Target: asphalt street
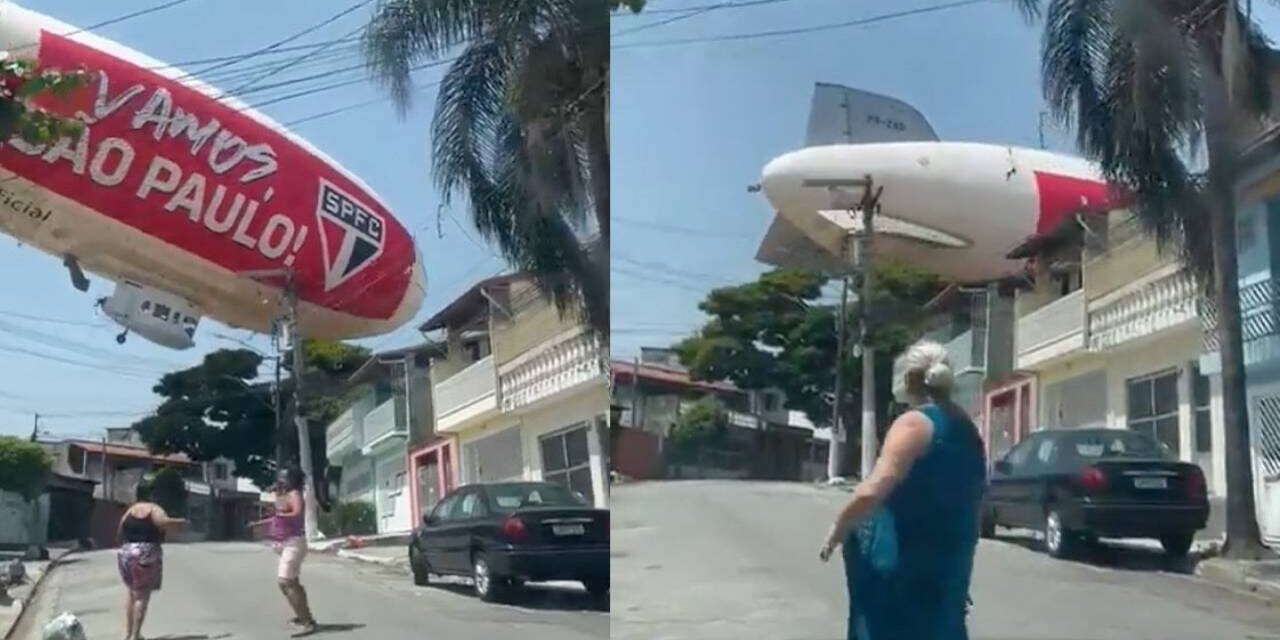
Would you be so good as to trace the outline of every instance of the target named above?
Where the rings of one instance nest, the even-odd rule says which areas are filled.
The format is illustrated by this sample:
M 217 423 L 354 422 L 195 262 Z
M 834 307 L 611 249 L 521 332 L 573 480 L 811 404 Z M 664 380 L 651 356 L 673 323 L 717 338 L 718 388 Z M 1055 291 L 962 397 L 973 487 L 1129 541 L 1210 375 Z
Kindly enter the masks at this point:
M 306 561 L 302 576 L 322 631 L 315 638 L 383 640 L 437 638 L 457 640 L 517 637 L 523 640 L 599 640 L 609 637 L 609 613 L 583 592 L 555 592 L 533 589 L 510 605 L 485 604 L 472 596 L 462 584 L 416 588 L 402 571 L 314 553 Z M 164 588 L 154 596 L 143 635 L 150 640 L 276 639 L 289 637 L 289 610 L 275 583 L 275 556 L 262 545 L 249 543 L 209 543 L 166 546 Z M 40 636 L 36 625 L 66 610 L 78 615 L 85 625 L 88 640 L 124 637 L 123 605 L 125 596 L 116 571 L 113 549 L 73 555 L 48 576 L 14 640 L 34 640 Z
M 613 489 L 612 638 L 623 640 L 703 640 L 765 638 L 772 640 L 843 640 L 847 612 L 841 560 L 820 564 L 816 553 L 830 521 L 849 494 L 808 485 L 722 481 L 629 484 Z M 1252 596 L 1226 590 L 1195 577 L 1189 562 L 1171 563 L 1154 550 L 1108 541 L 1081 561 L 1055 561 L 1040 552 L 1034 536 L 1005 532 L 1000 539 L 981 543 L 971 595 L 976 603 L 970 619 L 970 635 L 977 640 L 1280 640 L 1280 611 Z

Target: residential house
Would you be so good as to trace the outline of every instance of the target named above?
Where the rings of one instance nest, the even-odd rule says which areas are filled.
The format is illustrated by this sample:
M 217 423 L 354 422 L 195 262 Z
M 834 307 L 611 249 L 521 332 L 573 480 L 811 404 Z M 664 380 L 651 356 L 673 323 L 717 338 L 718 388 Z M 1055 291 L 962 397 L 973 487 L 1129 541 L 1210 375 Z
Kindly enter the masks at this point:
M 603 445 L 610 399 L 601 345 L 586 325 L 558 311 L 527 275 L 517 274 L 485 279 L 472 287 L 419 327 L 425 333 L 442 332 L 443 353 L 432 362 L 433 396 L 436 433 L 456 438 L 458 475 L 464 483 L 521 479 L 554 481 L 565 484 L 598 506 L 608 506 L 607 448 Z M 436 468 L 446 475 L 451 457 L 440 457 Z
M 351 376 L 348 382 L 361 390 L 353 405 L 327 426 L 327 454 L 332 476 L 336 476 L 338 487 L 336 496 L 339 502 L 366 502 L 374 506 L 376 527 L 378 534 L 411 530 L 417 521 L 413 499 L 414 491 L 409 479 L 408 446 L 411 438 L 432 433 L 433 419 L 430 392 L 430 355 L 435 347 L 426 344 L 375 354 Z
M 613 402 L 619 409 L 611 443 L 615 470 L 630 478 L 660 478 L 668 472 L 664 458 L 665 440 L 683 412 L 705 398 L 715 398 L 725 411 L 729 427 L 729 436 L 725 446 L 702 452 L 702 463 L 695 468 L 672 468 L 670 472 L 685 475 L 791 480 L 813 480 L 824 476 L 830 430 L 819 432 L 803 415 L 786 409 L 784 396 L 775 389 L 749 393 L 730 383 L 694 380 L 669 349 L 644 348 L 634 362 L 613 361 L 610 368 L 613 381 Z
M 1273 546 L 1280 545 L 1280 306 L 1280 155 L 1276 152 L 1280 137 L 1280 117 L 1264 123 L 1263 130 L 1245 148 L 1241 168 L 1236 227 L 1240 293 L 1240 311 L 1242 318 L 1246 372 L 1248 417 L 1258 520 L 1264 541 Z M 1210 378 L 1211 389 L 1217 390 L 1221 383 L 1221 365 L 1217 332 L 1217 311 L 1212 301 L 1205 301 L 1203 343 L 1205 353 L 1199 360 L 1201 371 Z
M 1136 429 L 1155 437 L 1177 458 L 1202 466 L 1212 495 L 1220 496 L 1225 492 L 1219 388 L 1202 371 L 1198 360 L 1201 353 L 1200 300 L 1194 281 L 1172 254 L 1159 252 L 1154 241 L 1140 230 L 1129 211 L 1081 212 L 1011 251 L 1010 258 L 1028 258 L 1031 276 L 1015 295 L 1014 370 L 986 390 L 982 422 L 994 459 L 1033 429 L 1103 427 Z
M 245 526 L 258 512 L 262 493 L 248 481 L 234 477 L 234 466 L 228 459 L 198 464 L 182 454 L 152 454 L 130 428 L 107 429 L 107 436 L 99 441 L 75 439 L 42 443 L 54 456 L 54 472 L 70 479 L 95 482 L 93 497 L 96 502 L 90 536 L 99 544 L 112 544 L 116 519 L 123 508 L 136 499 L 136 487 L 145 476 L 165 468 L 176 468 L 185 480 L 188 492 L 186 516 L 189 522 L 179 537 L 185 541 L 247 539 L 252 535 Z

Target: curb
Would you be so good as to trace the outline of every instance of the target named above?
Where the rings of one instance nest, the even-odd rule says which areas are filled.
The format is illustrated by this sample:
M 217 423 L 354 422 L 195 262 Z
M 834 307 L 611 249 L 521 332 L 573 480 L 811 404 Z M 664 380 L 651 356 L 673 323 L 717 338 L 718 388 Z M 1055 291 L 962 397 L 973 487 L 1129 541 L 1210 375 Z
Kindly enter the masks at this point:
M 51 557 L 49 563 L 32 584 L 30 590 L 25 599 L 14 600 L 19 611 L 8 627 L 0 636 L 0 640 L 9 640 L 14 632 L 23 621 L 29 609 L 27 605 L 39 595 L 41 586 L 47 578 L 65 559 L 79 551 L 78 549 L 70 549 L 55 558 Z
M 1272 605 L 1280 605 L 1280 584 L 1251 577 L 1243 567 L 1219 561 L 1207 560 L 1198 564 L 1195 571 L 1195 575 L 1207 581 L 1226 588 L 1247 591 L 1265 600 Z
M 407 559 L 392 557 L 388 558 L 368 555 L 344 549 L 337 550 L 337 557 L 344 558 L 364 563 L 390 567 L 400 567 L 407 564 Z

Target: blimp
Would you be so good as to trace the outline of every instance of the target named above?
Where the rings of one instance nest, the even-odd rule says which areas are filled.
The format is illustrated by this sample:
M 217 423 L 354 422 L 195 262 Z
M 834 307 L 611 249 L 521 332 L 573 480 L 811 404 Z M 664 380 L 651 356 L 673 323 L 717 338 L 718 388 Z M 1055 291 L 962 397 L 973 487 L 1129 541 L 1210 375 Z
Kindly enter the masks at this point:
M 839 85 L 819 83 L 815 90 L 805 147 L 774 158 L 764 166 L 759 186 L 777 214 L 757 257 L 768 263 L 805 266 L 831 272 L 848 268 L 851 238 L 863 233 L 863 210 L 872 209 L 872 254 L 907 262 L 957 284 L 991 282 L 1026 273 L 1026 261 L 1013 251 L 1030 239 L 1079 220 L 1081 215 L 1111 210 L 1123 204 L 1123 197 L 1107 183 L 1096 165 L 1080 158 L 1039 150 L 997 144 L 940 141 L 920 111 L 897 99 Z
M 82 135 L 45 144 L 30 144 L 15 136 L 0 146 L 0 229 L 22 244 L 48 253 L 64 266 L 75 289 L 89 290 L 89 273 L 115 284 L 110 296 L 91 302 L 124 327 L 121 343 L 129 331 L 172 349 L 190 348 L 202 318 L 259 332 L 270 332 L 291 299 L 295 301 L 300 334 L 319 339 L 354 339 L 387 333 L 405 324 L 419 309 L 426 293 L 426 275 L 411 235 L 370 187 L 331 158 L 258 111 L 181 70 L 106 39 L 9 2 L 0 2 L 0 49 L 12 57 L 34 61 L 40 70 L 86 71 L 87 83 L 69 97 L 37 97 L 37 106 L 84 123 Z

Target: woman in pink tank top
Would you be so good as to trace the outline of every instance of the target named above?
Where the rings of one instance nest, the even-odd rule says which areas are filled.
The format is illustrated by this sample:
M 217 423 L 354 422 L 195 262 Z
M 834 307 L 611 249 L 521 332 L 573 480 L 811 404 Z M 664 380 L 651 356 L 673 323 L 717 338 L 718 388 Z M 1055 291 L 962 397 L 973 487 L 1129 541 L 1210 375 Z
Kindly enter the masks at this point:
M 310 609 L 306 590 L 300 582 L 301 566 L 307 551 L 307 542 L 305 538 L 305 501 L 304 494 L 305 476 L 300 469 L 292 467 L 280 472 L 275 488 L 276 504 L 274 515 L 269 518 L 253 523 L 254 526 L 267 525 L 266 535 L 279 558 L 277 575 L 279 587 L 296 615 L 290 622 L 302 628 L 294 637 L 310 635 L 317 631 L 317 626 Z

